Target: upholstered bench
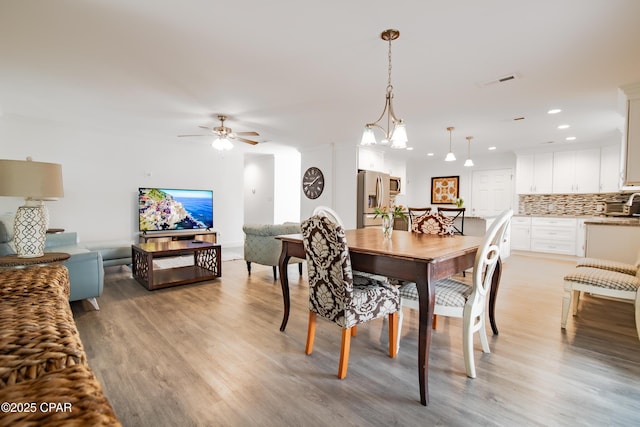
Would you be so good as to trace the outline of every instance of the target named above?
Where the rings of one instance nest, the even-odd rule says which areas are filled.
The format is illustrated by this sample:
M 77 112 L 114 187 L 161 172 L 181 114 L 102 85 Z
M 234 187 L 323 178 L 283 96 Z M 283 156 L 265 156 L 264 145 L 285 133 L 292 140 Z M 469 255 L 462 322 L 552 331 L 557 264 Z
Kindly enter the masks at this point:
M 635 319 L 637 331 L 640 339 L 640 270 L 633 275 L 605 269 L 593 267 L 579 266 L 564 277 L 564 292 L 562 312 L 561 327 L 565 330 L 570 306 L 574 317 L 577 313 L 577 309 L 580 295 L 580 292 L 588 292 L 592 294 L 616 298 L 631 301 L 635 307 Z

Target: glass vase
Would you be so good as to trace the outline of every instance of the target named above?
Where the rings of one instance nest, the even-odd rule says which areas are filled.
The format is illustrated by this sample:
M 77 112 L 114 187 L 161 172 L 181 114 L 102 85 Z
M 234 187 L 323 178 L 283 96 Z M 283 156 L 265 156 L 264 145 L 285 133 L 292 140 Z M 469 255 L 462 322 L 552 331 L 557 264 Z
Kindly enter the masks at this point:
M 391 239 L 393 230 L 393 218 L 388 215 L 383 215 L 382 218 L 382 231 L 384 238 L 389 239 Z

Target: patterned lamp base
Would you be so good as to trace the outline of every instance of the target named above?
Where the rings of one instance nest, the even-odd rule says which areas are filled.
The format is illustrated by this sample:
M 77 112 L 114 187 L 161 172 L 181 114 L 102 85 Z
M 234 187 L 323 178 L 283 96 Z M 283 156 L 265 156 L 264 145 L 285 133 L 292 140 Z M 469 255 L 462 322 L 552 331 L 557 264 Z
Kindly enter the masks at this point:
M 45 216 L 41 206 L 27 206 L 20 206 L 17 210 L 14 222 L 14 241 L 18 257 L 27 258 L 40 257 L 44 255 L 44 251 L 46 235 L 46 229 Z

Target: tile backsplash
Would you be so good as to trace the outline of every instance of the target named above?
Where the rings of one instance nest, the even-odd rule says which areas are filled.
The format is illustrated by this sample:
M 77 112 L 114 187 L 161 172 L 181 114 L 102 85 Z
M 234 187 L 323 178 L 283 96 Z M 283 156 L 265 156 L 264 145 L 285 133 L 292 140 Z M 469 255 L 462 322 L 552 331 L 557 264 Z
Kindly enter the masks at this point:
M 626 202 L 632 193 L 628 193 L 598 193 L 576 194 L 524 194 L 518 195 L 518 214 L 523 215 L 543 215 L 566 216 L 595 216 L 602 215 L 605 201 Z

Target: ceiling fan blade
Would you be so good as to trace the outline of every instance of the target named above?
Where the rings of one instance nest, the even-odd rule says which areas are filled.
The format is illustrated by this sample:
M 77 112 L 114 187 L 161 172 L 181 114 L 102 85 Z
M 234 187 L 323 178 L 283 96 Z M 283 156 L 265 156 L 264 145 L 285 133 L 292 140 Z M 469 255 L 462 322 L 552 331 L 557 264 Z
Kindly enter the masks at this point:
M 243 138 L 239 137 L 235 137 L 234 139 L 239 141 L 247 143 L 253 145 L 257 145 L 259 142 Z
M 205 137 L 210 136 L 212 135 L 208 135 L 192 134 L 187 134 L 185 135 L 176 135 L 179 137 L 195 137 L 193 136 L 200 137 Z
M 210 127 L 205 126 L 201 125 L 197 127 L 210 130 L 212 130 L 212 128 Z
M 245 132 L 233 132 L 237 135 L 252 136 L 259 136 L 259 133 L 258 133 L 254 131 L 247 131 Z

